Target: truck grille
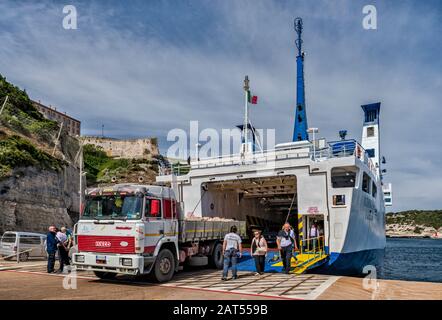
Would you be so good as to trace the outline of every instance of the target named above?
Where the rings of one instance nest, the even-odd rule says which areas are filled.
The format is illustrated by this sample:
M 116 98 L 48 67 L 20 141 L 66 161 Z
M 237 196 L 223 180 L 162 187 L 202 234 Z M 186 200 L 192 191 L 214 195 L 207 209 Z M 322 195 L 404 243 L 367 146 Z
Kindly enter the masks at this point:
M 85 235 L 78 235 L 78 249 L 81 253 L 81 251 L 102 253 L 135 253 L 135 242 L 134 237 L 120 236 L 107 236 Z

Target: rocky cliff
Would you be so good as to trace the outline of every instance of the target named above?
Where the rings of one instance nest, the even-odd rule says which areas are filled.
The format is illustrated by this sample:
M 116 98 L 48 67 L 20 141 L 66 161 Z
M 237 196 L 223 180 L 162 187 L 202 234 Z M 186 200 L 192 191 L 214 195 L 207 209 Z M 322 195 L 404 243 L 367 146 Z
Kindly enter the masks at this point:
M 74 222 L 78 219 L 79 206 L 78 187 L 78 183 L 74 182 L 78 180 L 78 171 L 71 166 L 67 166 L 59 172 L 47 170 L 43 170 L 35 167 L 17 168 L 13 170 L 11 177 L 0 182 L 0 233 L 9 230 L 13 230 L 39 232 L 45 232 L 50 224 L 58 226 L 67 226 L 72 227 Z
M 79 141 L 60 128 L 56 122 L 45 119 L 33 106 L 27 94 L 23 91 L 9 83 L 0 74 L 0 108 L 4 106 L 0 116 L 0 233 L 9 230 L 40 232 L 45 232 L 50 224 L 72 226 L 78 216 L 79 208 L 79 171 L 76 162 L 76 155 L 79 149 Z M 7 95 L 9 99 L 4 103 Z

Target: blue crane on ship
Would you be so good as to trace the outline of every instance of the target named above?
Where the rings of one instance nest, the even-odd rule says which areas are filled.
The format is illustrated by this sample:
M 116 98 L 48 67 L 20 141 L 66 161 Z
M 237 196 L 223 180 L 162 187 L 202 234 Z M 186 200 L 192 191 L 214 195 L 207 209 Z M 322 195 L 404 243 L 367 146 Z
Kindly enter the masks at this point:
M 302 18 L 297 17 L 294 21 L 294 27 L 297 34 L 297 38 L 295 42 L 298 52 L 296 59 L 297 67 L 297 84 L 296 107 L 294 128 L 293 137 L 293 141 L 297 141 L 308 140 L 309 138 L 307 130 L 308 130 L 306 109 L 305 100 L 304 73 L 304 53 L 302 50 L 302 41 L 301 37 L 303 26 Z

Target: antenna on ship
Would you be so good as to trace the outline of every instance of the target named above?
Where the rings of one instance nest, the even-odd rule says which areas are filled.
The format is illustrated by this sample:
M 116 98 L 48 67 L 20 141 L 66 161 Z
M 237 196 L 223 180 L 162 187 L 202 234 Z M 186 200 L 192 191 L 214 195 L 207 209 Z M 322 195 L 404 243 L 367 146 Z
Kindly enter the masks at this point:
M 304 52 L 302 51 L 302 47 L 303 41 L 301 37 L 302 32 L 303 28 L 303 23 L 301 18 L 297 17 L 294 21 L 294 28 L 297 34 L 297 38 L 295 42 L 298 51 L 296 59 L 297 67 L 297 87 L 295 120 L 293 137 L 293 141 L 297 141 L 308 140 L 309 138 L 307 130 L 308 129 L 305 102 L 304 74 L 303 66 L 304 60 Z
M 248 127 L 249 129 L 248 122 L 249 122 L 248 117 L 248 109 L 249 91 L 250 87 L 249 86 L 249 80 L 247 75 L 246 74 L 244 81 L 244 86 L 243 86 L 245 94 L 245 112 L 244 116 L 243 133 L 243 147 L 242 152 L 245 153 L 249 152 L 249 149 L 248 144 L 249 146 L 248 137 Z

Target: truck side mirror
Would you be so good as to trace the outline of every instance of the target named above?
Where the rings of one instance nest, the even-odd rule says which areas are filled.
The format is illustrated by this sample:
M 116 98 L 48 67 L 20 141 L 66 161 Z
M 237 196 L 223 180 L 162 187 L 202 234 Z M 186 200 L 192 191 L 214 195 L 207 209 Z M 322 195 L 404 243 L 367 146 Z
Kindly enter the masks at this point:
M 160 201 L 155 199 L 152 199 L 150 205 L 150 215 L 153 216 L 158 216 L 160 212 Z

